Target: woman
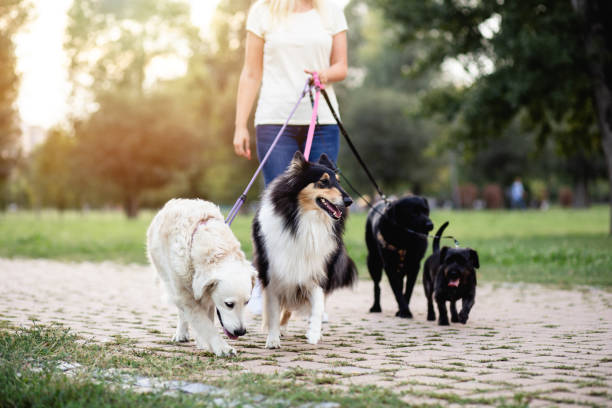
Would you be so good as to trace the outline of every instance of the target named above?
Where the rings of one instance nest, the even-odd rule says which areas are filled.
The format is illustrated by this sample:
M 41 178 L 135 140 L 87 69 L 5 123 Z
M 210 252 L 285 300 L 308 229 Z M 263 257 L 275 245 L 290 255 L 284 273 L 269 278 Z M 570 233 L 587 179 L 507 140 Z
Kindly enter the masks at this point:
M 251 159 L 250 138 L 247 123 L 256 95 L 260 91 L 255 117 L 257 155 L 260 160 L 264 157 L 278 132 L 287 119 L 303 88 L 308 75 L 317 72 L 328 93 L 334 109 L 338 111 L 337 101 L 331 83 L 343 80 L 347 72 L 347 25 L 342 10 L 330 0 L 259 0 L 252 6 L 247 19 L 247 30 L 245 60 L 239 83 L 236 107 L 235 132 L 233 142 L 236 154 Z M 285 170 L 296 150 L 303 151 L 312 109 L 309 98 L 304 98 L 263 169 L 265 185 Z M 310 159 L 314 161 L 323 153 L 327 154 L 333 162 L 337 161 L 339 145 L 339 130 L 327 104 L 319 103 L 318 124 L 315 129 Z

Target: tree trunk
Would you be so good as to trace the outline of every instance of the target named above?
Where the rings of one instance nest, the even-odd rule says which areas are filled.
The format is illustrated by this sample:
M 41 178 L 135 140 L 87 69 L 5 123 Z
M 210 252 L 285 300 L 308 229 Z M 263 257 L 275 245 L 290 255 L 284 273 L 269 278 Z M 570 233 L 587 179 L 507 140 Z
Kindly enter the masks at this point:
M 612 8 L 608 0 L 572 0 L 572 4 L 577 13 L 583 17 L 585 22 L 585 45 L 586 53 L 589 63 L 589 68 L 593 81 L 595 106 L 608 172 L 610 192 L 610 207 L 609 234 L 612 235 L 612 90 L 612 83 L 610 61 L 612 46 L 609 41 L 612 36 L 612 22 L 610 18 Z
M 136 218 L 138 214 L 139 207 L 138 202 L 136 195 L 130 194 L 129 194 L 125 197 L 123 205 L 124 211 L 127 217 L 127 218 L 132 219 Z
M 574 194 L 573 207 L 578 208 L 586 208 L 590 205 L 590 201 L 588 191 L 588 182 L 585 177 L 583 177 L 575 181 L 574 186 Z
M 608 117 L 604 125 L 603 120 L 599 120 L 602 131 L 602 143 L 605 154 L 608 171 L 609 183 L 609 195 L 610 193 L 609 201 L 610 209 L 609 234 L 612 235 L 612 118 Z M 610 91 L 608 88 L 608 102 L 607 100 L 608 111 L 609 113 L 612 106 L 610 95 Z M 605 131 L 603 130 L 604 126 L 607 127 Z

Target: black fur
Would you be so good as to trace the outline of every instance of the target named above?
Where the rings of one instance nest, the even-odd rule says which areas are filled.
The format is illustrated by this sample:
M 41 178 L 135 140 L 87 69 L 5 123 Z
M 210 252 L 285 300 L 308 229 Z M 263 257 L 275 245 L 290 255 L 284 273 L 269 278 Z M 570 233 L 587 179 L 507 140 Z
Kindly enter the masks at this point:
M 449 325 L 448 317 L 445 302 L 450 301 L 451 321 L 465 324 L 468 319 L 469 313 L 475 302 L 476 284 L 476 269 L 480 267 L 478 255 L 476 251 L 470 248 L 450 248 L 445 246 L 440 251 L 439 246 L 440 238 L 449 222 L 445 222 L 437 231 L 433 244 L 433 253 L 426 261 L 424 265 L 423 283 L 428 306 L 427 320 L 432 321 L 436 319 L 433 304 L 434 298 L 438 306 L 439 318 L 439 325 Z M 455 303 L 458 299 L 462 299 L 462 310 L 458 314 Z M 458 287 L 449 286 L 449 282 L 459 279 Z
M 393 201 L 385 208 L 385 202 L 378 202 L 369 213 L 366 224 L 366 242 L 368 250 L 367 262 L 369 271 L 374 283 L 374 303 L 369 312 L 381 312 L 380 301 L 380 288 L 379 283 L 382 277 L 382 269 L 384 268 L 390 283 L 399 308 L 396 316 L 409 318 L 413 316 L 408 308 L 413 289 L 420 267 L 420 263 L 427 248 L 427 238 L 407 231 L 407 229 L 426 234 L 434 228 L 429 216 L 429 206 L 426 199 L 418 196 L 410 196 Z M 385 246 L 377 236 L 379 231 L 386 244 Z M 405 255 L 402 263 L 400 250 L 406 250 Z M 397 250 L 391 249 L 390 246 L 394 246 Z
M 307 185 L 320 180 L 324 172 L 329 174 L 329 188 L 337 188 L 343 196 L 344 205 L 341 209 L 342 217 L 334 222 L 333 228 L 336 242 L 336 249 L 328 261 L 326 270 L 327 274 L 325 282 L 320 282 L 326 293 L 341 287 L 351 286 L 357 279 L 357 269 L 354 263 L 347 253 L 342 238 L 348 213 L 348 207 L 352 202 L 350 196 L 342 189 L 335 175 L 335 166 L 324 153 L 316 163 L 306 161 L 302 153 L 297 151 L 287 170 L 276 178 L 268 187 L 270 191 L 270 197 L 275 213 L 283 219 L 285 227 L 294 235 L 298 233 L 299 218 L 299 206 L 298 195 Z M 264 244 L 265 238 L 262 234 L 258 211 L 253 221 L 252 236 L 254 244 L 253 253 L 253 261 L 263 286 L 267 286 L 269 282 L 268 268 L 269 266 Z
M 253 264 L 258 272 L 258 276 L 264 288 L 269 284 L 269 278 L 267 273 L 269 264 L 266 252 L 263 247 L 264 243 L 264 238 L 261 232 L 261 227 L 256 216 L 253 221 L 252 227 L 253 247 Z

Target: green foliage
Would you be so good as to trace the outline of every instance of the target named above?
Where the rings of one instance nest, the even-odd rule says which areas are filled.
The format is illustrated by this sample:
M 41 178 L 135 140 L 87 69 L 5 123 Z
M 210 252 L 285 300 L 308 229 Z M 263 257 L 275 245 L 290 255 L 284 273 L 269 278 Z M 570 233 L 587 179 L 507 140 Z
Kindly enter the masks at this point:
M 426 69 L 437 68 L 450 59 L 460 61 L 473 77 L 473 83 L 460 88 L 450 85 L 438 87 L 424 98 L 425 112 L 431 115 L 439 114 L 451 128 L 452 141 L 466 152 L 487 149 L 515 120 L 520 119 L 522 131 L 534 134 L 539 147 L 543 148 L 548 140 L 553 140 L 561 153 L 575 162 L 596 163 L 579 174 L 566 169 L 573 182 L 579 185 L 577 196 L 585 195 L 588 181 L 600 175 L 598 162 L 603 164 L 602 144 L 608 161 L 608 178 L 612 184 L 612 135 L 605 112 L 594 105 L 610 106 L 610 72 L 612 53 L 609 20 L 602 16 L 611 14 L 609 2 L 597 0 L 580 2 L 545 0 L 536 2 L 488 1 L 459 2 L 450 0 L 413 2 L 396 2 L 388 0 L 372 0 L 396 26 L 400 40 L 407 47 L 425 43 L 429 46 L 412 68 L 412 73 L 417 74 Z M 586 12 L 575 11 L 572 3 Z M 578 202 L 589 201 L 583 197 Z
M 599 139 L 592 104 L 591 78 L 585 67 L 587 63 L 582 34 L 583 26 L 570 1 L 512 2 L 498 2 L 488 1 L 467 3 L 450 1 L 398 2 L 375 0 L 390 18 L 399 24 L 402 42 L 412 45 L 426 40 L 432 45 L 417 64 L 417 68 L 438 66 L 448 58 L 459 58 L 465 64 L 481 68 L 475 82 L 450 98 L 450 92 L 434 107 L 451 118 L 460 117 L 464 125 L 457 130 L 457 135 L 476 147 L 484 140 L 495 137 L 522 109 L 526 112 L 526 120 L 531 128 L 536 128 L 541 138 L 554 135 L 566 152 L 573 151 L 576 145 L 597 149 Z M 483 69 L 486 58 L 494 65 L 491 70 Z
M 146 69 L 156 57 L 184 57 L 192 47 L 192 42 L 197 41 L 197 31 L 189 21 L 189 6 L 185 1 L 151 0 L 140 0 L 125 2 L 110 0 L 75 0 L 70 8 L 66 42 L 64 47 L 70 59 L 70 77 L 77 91 L 91 92 L 96 100 L 101 94 L 120 90 L 143 91 L 146 78 Z
M 107 0 L 76 0 L 69 12 L 68 38 L 64 46 L 71 60 L 70 72 L 76 95 L 82 92 L 91 93 L 98 109 L 83 120 L 75 122 L 79 168 L 91 178 L 86 188 L 104 194 L 107 202 L 121 201 L 127 214 L 134 216 L 141 200 L 150 206 L 158 206 L 172 196 L 200 197 L 227 202 L 236 198 L 252 172 L 254 163 L 237 159 L 232 151 L 233 116 L 237 83 L 243 52 L 244 25 L 249 2 L 244 0 L 221 2 L 213 21 L 214 35 L 212 41 L 205 41 L 191 24 L 188 2 L 143 0 L 132 2 L 119 2 Z M 179 79 L 153 81 L 147 77 L 147 71 L 158 59 L 177 58 L 187 62 L 187 73 Z
M 425 75 L 418 79 L 408 80 L 401 74 L 417 57 L 422 47 L 407 48 L 398 46 L 396 30 L 387 24 L 379 10 L 366 8 L 366 2 L 357 0 L 350 3 L 345 11 L 349 24 L 349 66 L 363 76 L 361 83 L 349 78 L 346 84 L 338 84 L 342 118 L 349 134 L 377 180 L 386 192 L 411 190 L 419 194 L 429 186 L 441 166 L 439 159 L 429 154 L 428 150 L 438 136 L 438 130 L 430 120 L 415 115 L 418 109 L 418 93 L 427 88 L 431 76 Z M 340 167 L 354 185 L 364 192 L 370 192 L 370 183 L 347 147 L 343 146 L 340 153 Z
M 375 176 L 377 181 L 388 191 L 404 191 L 408 189 L 419 194 L 432 177 L 432 173 L 437 161 L 425 153 L 427 147 L 430 143 L 431 125 L 408 115 L 412 99 L 404 94 L 391 89 L 364 88 L 350 91 L 350 99 L 344 99 L 344 119 L 351 130 L 351 138 L 365 158 L 369 169 Z M 350 182 L 364 192 L 372 191 L 368 180 L 347 146 L 343 146 L 339 166 L 350 177 Z
M 537 130 L 541 142 L 552 134 L 565 152 L 574 152 L 578 146 L 597 151 L 599 136 L 592 104 L 592 79 L 586 67 L 587 61 L 583 41 L 583 24 L 568 1 L 514 2 L 498 2 L 488 1 L 467 3 L 450 1 L 398 2 L 375 0 L 385 11 L 386 15 L 399 24 L 403 42 L 411 45 L 426 40 L 435 45 L 425 53 L 418 66 L 423 67 L 439 66 L 445 59 L 457 57 L 467 65 L 482 66 L 484 58 L 489 59 L 493 65 L 492 71 L 482 70 L 474 83 L 461 91 L 438 92 L 432 102 L 434 110 L 442 112 L 450 119 L 460 117 L 462 125 L 455 133 L 465 142 L 477 147 L 485 140 L 495 137 L 521 111 L 525 111 L 525 125 Z
M 91 93 L 98 109 L 84 120 L 75 122 L 79 170 L 90 176 L 89 188 L 109 192 L 107 200 L 118 200 L 122 202 L 127 215 L 136 216 L 143 191 L 164 187 L 173 179 L 177 171 L 190 169 L 204 145 L 193 117 L 182 112 L 181 96 L 167 91 L 153 90 L 146 86 L 147 70 L 157 58 L 187 58 L 199 44 L 199 35 L 190 21 L 189 6 L 186 2 L 142 0 L 130 2 L 119 2 L 108 0 L 76 0 L 70 10 L 65 48 L 70 58 L 70 75 L 76 95 L 82 92 Z
M 28 176 L 30 184 L 36 195 L 34 198 L 36 206 L 53 207 L 62 210 L 76 206 L 80 192 L 76 188 L 78 171 L 75 159 L 75 139 L 59 128 L 50 131 L 45 141 L 32 152 L 29 158 L 30 167 Z
M 82 170 L 100 180 L 109 182 L 117 188 L 128 215 L 134 216 L 140 194 L 144 190 L 162 187 L 172 180 L 174 171 L 188 168 L 196 158 L 195 154 L 202 148 L 193 127 L 186 123 L 181 112 L 174 107 L 173 100 L 164 95 L 148 95 L 143 97 L 126 94 L 112 94 L 104 97 L 101 101 L 99 110 L 92 114 L 86 122 L 76 128 L 78 143 L 77 152 Z
M 14 36 L 27 19 L 29 8 L 28 0 L 3 0 L 0 4 L 0 188 L 19 159 L 20 151 L 19 137 L 20 133 L 17 113 L 15 107 L 19 83 L 19 79 L 16 69 L 16 62 Z
M 612 286 L 610 240 L 606 235 L 607 216 L 605 207 L 599 206 L 586 210 L 512 211 L 433 211 L 432 218 L 436 226 L 449 219 L 448 234 L 456 236 L 462 245 L 478 249 L 482 266 L 478 279 L 483 282 L 531 282 L 560 285 L 581 285 Z M 20 212 L 4 214 L 0 220 L 0 257 L 28 257 L 83 261 L 89 260 L 146 263 L 144 243 L 146 229 L 153 215 L 144 211 L 137 219 L 126 221 L 118 212 L 63 213 L 44 212 L 40 213 Z M 350 214 L 344 239 L 350 256 L 356 261 L 361 278 L 367 278 L 365 235 L 365 214 Z M 240 241 L 244 251 L 250 257 L 252 249 L 250 234 L 251 216 L 240 215 L 231 226 Z M 452 245 L 450 241 L 443 241 L 442 245 Z

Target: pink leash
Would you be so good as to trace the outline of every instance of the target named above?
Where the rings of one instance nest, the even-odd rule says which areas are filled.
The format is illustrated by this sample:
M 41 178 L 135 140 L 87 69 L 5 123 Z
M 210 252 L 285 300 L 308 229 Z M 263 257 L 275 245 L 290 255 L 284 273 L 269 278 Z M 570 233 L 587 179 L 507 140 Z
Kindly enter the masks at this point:
M 304 88 L 297 102 L 293 108 L 286 121 L 277 134 L 274 140 L 249 183 L 230 211 L 225 221 L 225 223 L 231 226 L 232 223 L 239 211 L 239 210 L 246 200 L 246 196 L 256 178 L 260 172 L 275 146 L 278 140 L 284 131 L 293 115 L 297 109 L 302 99 L 313 86 L 316 88 L 316 93 L 313 108 L 313 112 L 308 130 L 304 156 L 308 160 L 312 144 L 317 115 L 318 103 L 320 92 L 325 87 L 320 82 L 317 73 L 313 73 L 313 77 L 312 80 L 307 80 Z
M 304 157 L 308 162 L 312 144 L 318 111 L 318 107 L 319 97 L 322 89 L 324 89 L 324 85 L 320 82 L 319 77 L 317 72 L 314 72 L 312 75 L 313 84 L 316 89 L 314 100 L 313 108 L 306 141 L 304 152 Z

